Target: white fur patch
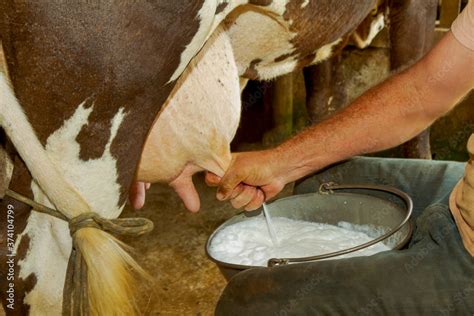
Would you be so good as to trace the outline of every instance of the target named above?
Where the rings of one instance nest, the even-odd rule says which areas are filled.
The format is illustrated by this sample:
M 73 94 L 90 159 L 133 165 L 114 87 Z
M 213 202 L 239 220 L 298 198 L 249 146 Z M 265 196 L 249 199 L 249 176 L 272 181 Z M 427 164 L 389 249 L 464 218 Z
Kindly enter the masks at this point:
M 305 8 L 310 2 L 310 0 L 303 0 L 305 1 L 301 4 L 301 8 Z
M 328 58 L 332 55 L 332 51 L 334 47 L 335 46 L 339 44 L 342 40 L 343 39 L 338 39 L 338 40 L 323 46 L 319 49 L 317 50 L 316 55 L 314 59 L 311 64 L 315 64 L 320 62 Z
M 289 0 L 275 0 L 268 6 L 262 7 L 264 10 L 273 12 L 274 13 L 280 16 L 281 16 L 285 13 L 287 4 L 291 1 Z
M 64 122 L 62 127 L 49 136 L 45 149 L 52 162 L 60 169 L 65 178 L 74 185 L 88 203 L 92 210 L 105 217 L 112 218 L 118 217 L 121 211 L 121 207 L 118 207 L 120 192 L 120 187 L 117 182 L 118 174 L 116 166 L 116 160 L 112 155 L 110 151 L 111 144 L 125 115 L 122 108 L 116 114 L 112 121 L 111 134 L 102 157 L 85 161 L 79 159 L 80 145 L 76 142 L 76 138 L 83 126 L 87 124 L 88 118 L 94 107 L 85 109 L 82 103 L 76 110 L 73 116 Z
M 361 35 L 356 32 L 354 33 L 352 37 L 356 45 L 359 49 L 363 49 L 367 47 L 371 44 L 373 40 L 380 32 L 384 27 L 385 25 L 385 20 L 384 15 L 383 13 L 379 13 L 374 19 L 371 23 L 369 32 L 366 38 L 365 39 L 360 36 Z
M 294 51 L 294 47 L 289 41 L 296 35 L 288 30 L 285 23 L 271 16 L 267 15 L 261 10 L 256 10 L 248 8 L 238 15 L 226 21 L 240 77 L 241 77 L 253 60 L 261 60 L 255 67 L 261 79 L 271 79 L 283 74 L 293 71 L 298 62 L 293 59 L 289 58 L 280 62 L 274 60 L 284 54 L 290 53 Z
M 293 72 L 296 68 L 298 64 L 297 60 L 293 58 L 290 58 L 282 62 L 275 63 L 268 65 L 258 65 L 255 67 L 259 75 L 259 78 L 263 80 L 270 80 L 282 75 L 287 74 Z
M 71 240 L 67 223 L 48 215 L 36 212 L 32 212 L 28 219 L 27 225 L 22 235 L 17 238 L 17 247 L 22 237 L 27 234 L 30 238 L 30 243 L 28 251 L 24 259 L 19 262 L 20 272 L 19 277 L 24 280 L 32 273 L 36 276 L 37 282 L 34 288 L 25 297 L 24 302 L 30 306 L 30 315 L 60 315 L 62 307 L 62 299 L 63 289 L 69 255 L 71 250 Z M 51 207 L 53 206 L 38 186 L 33 182 L 31 187 L 35 197 L 35 201 Z
M 265 80 L 269 80 L 294 71 L 298 65 L 297 56 L 292 56 L 280 61 L 274 61 L 280 56 L 293 53 L 295 49 L 291 41 L 297 33 L 290 32 L 288 28 L 291 22 L 278 20 L 278 18 L 265 14 L 264 10 L 257 10 L 247 7 L 240 12 L 236 12 L 236 16 L 230 16 L 226 23 L 231 41 L 240 76 L 244 74 L 247 68 L 255 59 L 260 61 L 252 67 L 257 71 L 259 79 Z M 340 43 L 342 39 L 339 39 L 322 47 L 316 51 L 315 59 L 310 64 L 315 64 L 330 57 L 332 53 L 333 47 Z M 276 8 L 280 8 L 287 1 L 274 1 Z

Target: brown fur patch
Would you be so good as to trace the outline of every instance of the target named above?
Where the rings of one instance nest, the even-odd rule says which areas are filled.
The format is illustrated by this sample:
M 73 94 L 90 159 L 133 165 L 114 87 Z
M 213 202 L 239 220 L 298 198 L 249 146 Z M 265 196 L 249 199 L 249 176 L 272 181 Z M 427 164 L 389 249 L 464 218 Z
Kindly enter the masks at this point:
M 215 14 L 217 15 L 218 14 L 225 10 L 225 9 L 228 5 L 230 3 L 226 2 L 223 2 L 221 3 L 217 6 Z
M 268 6 L 272 4 L 273 0 L 249 0 L 248 3 L 251 4 L 257 5 L 260 6 Z
M 292 53 L 289 53 L 281 55 L 280 56 L 274 59 L 274 63 L 275 62 L 277 63 L 287 59 L 293 55 Z

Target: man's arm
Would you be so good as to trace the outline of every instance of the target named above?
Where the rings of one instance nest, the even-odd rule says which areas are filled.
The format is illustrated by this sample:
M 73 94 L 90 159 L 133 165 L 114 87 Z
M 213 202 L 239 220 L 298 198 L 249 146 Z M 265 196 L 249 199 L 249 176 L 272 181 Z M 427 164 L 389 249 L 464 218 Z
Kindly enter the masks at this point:
M 396 146 L 412 138 L 430 125 L 438 118 L 448 112 L 474 85 L 474 52 L 465 47 L 449 32 L 435 47 L 430 53 L 412 67 L 396 75 L 362 95 L 349 107 L 325 121 L 309 128 L 272 150 L 257 152 L 236 154 L 229 168 L 219 184 L 218 198 L 222 200 L 232 198 L 235 206 L 245 206 L 248 210 L 258 208 L 265 199 L 269 199 L 278 193 L 284 185 L 316 171 L 332 163 L 360 154 L 379 151 Z M 255 194 L 255 191 L 242 189 L 242 183 L 261 188 L 264 194 Z M 210 175 L 207 182 L 214 183 L 220 180 Z
M 350 107 L 319 125 L 313 126 L 282 145 L 279 149 L 286 161 L 290 162 L 289 169 L 285 171 L 287 180 L 293 181 L 333 162 L 361 154 L 383 150 L 400 144 L 412 138 L 450 110 L 474 85 L 474 52 L 461 45 L 449 32 L 428 55 L 412 67 L 370 90 L 355 101 Z

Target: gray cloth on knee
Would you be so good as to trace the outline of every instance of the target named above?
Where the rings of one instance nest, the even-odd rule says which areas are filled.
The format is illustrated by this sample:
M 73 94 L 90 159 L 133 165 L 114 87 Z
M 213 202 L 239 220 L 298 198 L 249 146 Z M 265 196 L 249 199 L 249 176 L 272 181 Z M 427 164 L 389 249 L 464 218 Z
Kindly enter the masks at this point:
M 216 308 L 216 315 L 472 315 L 474 311 L 474 260 L 465 250 L 447 204 L 450 191 L 462 175 L 464 167 L 462 163 L 434 162 L 416 160 L 357 158 L 322 172 L 301 182 L 294 190 L 298 193 L 314 192 L 321 183 L 331 181 L 347 184 L 364 183 L 376 183 L 392 185 L 401 189 L 414 197 L 416 225 L 414 234 L 408 249 L 384 252 L 373 256 L 315 262 L 271 268 L 261 268 L 251 269 L 238 274 L 230 282 L 222 295 Z

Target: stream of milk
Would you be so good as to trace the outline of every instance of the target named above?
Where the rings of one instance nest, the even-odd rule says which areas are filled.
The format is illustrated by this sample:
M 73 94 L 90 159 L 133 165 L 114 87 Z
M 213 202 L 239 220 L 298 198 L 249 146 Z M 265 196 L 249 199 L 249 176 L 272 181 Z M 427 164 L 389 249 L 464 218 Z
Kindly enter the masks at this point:
M 216 259 L 225 262 L 237 264 L 257 266 L 266 266 L 269 258 L 294 258 L 318 255 L 346 249 L 365 243 L 380 235 L 379 229 L 370 227 L 366 225 L 355 225 L 345 222 L 339 222 L 337 226 L 333 225 L 296 220 L 280 217 L 273 217 L 272 222 L 278 235 L 278 243 L 276 247 L 269 236 L 266 218 L 259 216 L 224 228 L 215 235 L 209 248 L 210 255 Z M 380 242 L 370 247 L 353 253 L 337 257 L 342 258 L 372 255 L 379 252 L 390 250 L 388 246 Z
M 268 211 L 266 203 L 263 203 L 263 212 L 266 222 L 268 231 L 272 241 L 273 245 L 278 247 L 280 244 L 275 228 L 273 224 L 272 219 Z

